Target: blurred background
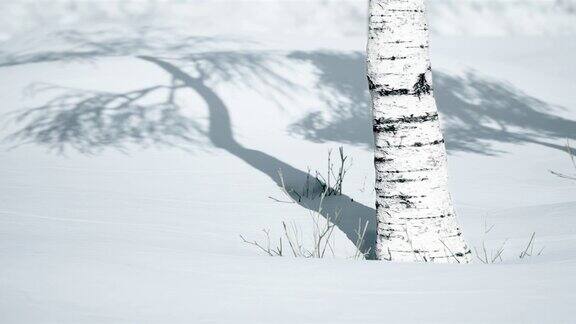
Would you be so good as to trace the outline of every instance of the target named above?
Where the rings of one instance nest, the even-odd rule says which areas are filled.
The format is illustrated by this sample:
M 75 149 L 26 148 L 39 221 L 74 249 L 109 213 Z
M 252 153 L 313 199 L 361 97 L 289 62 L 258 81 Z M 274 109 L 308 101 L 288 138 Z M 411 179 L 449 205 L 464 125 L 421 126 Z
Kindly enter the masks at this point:
M 367 1 L 352 0 L 336 1 L 323 0 L 303 1 L 226 1 L 184 0 L 162 1 L 154 0 L 144 1 L 23 1 L 3 1 L 0 5 L 3 15 L 0 25 L 0 40 L 6 41 L 12 38 L 41 30 L 47 32 L 73 26 L 88 28 L 94 24 L 113 23 L 156 25 L 179 27 L 205 34 L 251 34 L 256 37 L 263 35 L 314 37 L 320 38 L 361 36 L 365 34 L 365 23 L 367 16 Z M 428 2 L 430 25 L 433 35 L 507 36 L 512 35 L 567 35 L 574 34 L 576 27 L 573 21 L 576 14 L 576 2 L 572 0 L 433 0 Z

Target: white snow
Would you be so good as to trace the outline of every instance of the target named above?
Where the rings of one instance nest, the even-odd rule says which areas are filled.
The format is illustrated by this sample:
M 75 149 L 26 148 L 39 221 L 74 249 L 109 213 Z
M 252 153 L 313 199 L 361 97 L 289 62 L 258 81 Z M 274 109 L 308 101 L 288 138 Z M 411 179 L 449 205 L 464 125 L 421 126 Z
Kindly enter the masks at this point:
M 467 240 L 477 248 L 497 249 L 507 238 L 502 263 L 450 266 L 351 260 L 355 250 L 347 235 L 362 214 L 349 212 L 373 210 L 373 171 L 368 96 L 364 76 L 365 2 L 182 1 L 118 4 L 107 2 L 7 2 L 1 4 L 0 85 L 0 323 L 333 323 L 430 322 L 571 323 L 576 287 L 576 183 L 550 174 L 549 170 L 574 174 L 569 157 L 562 149 L 566 138 L 576 141 L 576 62 L 575 13 L 553 1 L 440 1 L 431 3 L 432 53 L 436 93 L 448 143 L 451 190 Z M 275 181 L 274 166 L 325 171 L 327 151 L 342 145 L 354 162 L 344 183 L 344 193 L 356 203 L 330 197 L 330 202 L 343 208 L 344 221 L 336 233 L 336 256 L 321 260 L 267 257 L 238 237 L 263 240 L 261 229 L 270 229 L 272 238 L 279 238 L 282 221 L 298 223 L 305 235 L 312 229 L 309 211 L 300 205 L 275 202 L 268 197 L 284 198 Z M 168 90 L 158 89 L 132 106 L 95 111 L 64 106 L 97 95 L 112 95 L 171 83 L 168 71 L 140 55 L 162 58 L 195 79 L 198 66 L 210 72 L 203 82 L 222 99 L 229 113 L 233 138 L 247 150 L 235 150 L 227 142 L 219 149 L 207 133 L 211 116 L 206 102 L 191 87 L 176 89 L 175 106 L 157 104 L 168 100 Z M 14 114 L 45 105 L 51 100 L 65 94 L 76 96 L 18 121 Z M 536 232 L 535 251 L 544 248 L 542 255 L 518 259 L 532 233 Z M 527 24 L 522 13 L 532 13 L 534 24 Z M 88 108 L 102 108 L 101 101 Z

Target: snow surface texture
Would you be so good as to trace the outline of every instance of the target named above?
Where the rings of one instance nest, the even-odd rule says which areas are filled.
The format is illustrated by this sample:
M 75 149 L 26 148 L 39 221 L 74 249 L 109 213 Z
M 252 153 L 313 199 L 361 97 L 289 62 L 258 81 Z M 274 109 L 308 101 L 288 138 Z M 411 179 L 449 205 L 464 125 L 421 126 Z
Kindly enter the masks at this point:
M 448 148 L 451 191 L 466 238 L 472 247 L 496 249 L 507 239 L 502 262 L 494 265 L 475 264 L 462 266 L 396 264 L 353 260 L 355 231 L 359 222 L 374 222 L 373 160 L 368 91 L 365 79 L 366 7 L 365 2 L 120 2 L 1 2 L 0 104 L 0 323 L 333 323 L 432 322 L 571 323 L 576 287 L 576 188 L 574 182 L 551 175 L 549 169 L 565 173 L 574 172 L 563 146 L 567 137 L 576 143 L 576 62 L 576 44 L 573 3 L 546 1 L 434 1 L 430 3 L 431 47 L 435 89 Z M 311 230 L 310 205 L 277 203 L 268 197 L 284 199 L 278 187 L 277 168 L 281 168 L 289 186 L 302 186 L 307 168 L 325 172 L 327 151 L 341 145 L 354 160 L 344 183 L 344 196 L 328 198 L 329 208 L 342 208 L 342 219 L 336 231 L 336 256 L 320 260 L 267 257 L 238 238 L 263 239 L 261 229 L 270 229 L 272 238 L 280 237 L 282 221 L 297 223 L 305 234 Z M 535 251 L 544 248 L 542 255 L 518 259 L 532 232 L 536 232 Z M 364 252 L 371 248 L 370 240 L 361 247 Z

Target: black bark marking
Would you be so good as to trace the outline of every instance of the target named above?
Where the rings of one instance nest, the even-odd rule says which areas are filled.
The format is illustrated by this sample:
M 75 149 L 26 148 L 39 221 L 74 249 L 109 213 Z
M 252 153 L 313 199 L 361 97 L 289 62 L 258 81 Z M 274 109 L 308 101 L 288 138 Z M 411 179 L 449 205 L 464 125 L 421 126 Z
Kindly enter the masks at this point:
M 400 179 L 384 180 L 380 180 L 390 183 L 401 183 L 412 182 L 416 181 L 416 179 L 412 179 L 398 178 Z
M 391 252 L 404 253 L 416 253 L 414 252 L 423 253 L 435 253 L 444 252 L 440 250 L 391 250 Z
M 398 203 L 402 204 L 406 208 L 411 208 L 415 207 L 415 203 L 410 200 L 410 199 L 419 198 L 423 198 L 427 196 L 423 195 L 421 196 L 403 195 L 379 195 L 380 198 L 387 199 L 399 199 Z
M 377 93 L 383 96 L 403 95 L 407 95 L 410 94 L 410 90 L 408 89 L 380 89 Z
M 445 218 L 451 216 L 453 216 L 453 214 L 446 214 L 448 215 L 444 215 L 425 217 L 408 218 L 402 217 L 398 219 L 405 220 L 423 220 L 440 219 Z
M 428 82 L 427 82 L 425 73 L 423 73 L 418 76 L 418 81 L 414 84 L 413 89 L 413 94 L 419 98 L 421 98 L 422 95 L 426 94 L 430 94 L 430 93 L 432 89 Z
M 406 59 L 408 57 L 406 56 L 392 56 L 390 57 L 379 57 L 380 60 L 389 60 L 393 61 L 402 59 Z
M 377 125 L 383 124 L 406 123 L 418 123 L 431 121 L 435 121 L 439 118 L 437 113 L 426 113 L 425 115 L 415 116 L 412 113 L 410 116 L 406 116 L 394 119 L 390 118 L 378 118 L 374 120 Z
M 409 179 L 405 178 L 398 178 L 400 179 L 395 179 L 389 180 L 379 179 L 379 181 L 382 181 L 392 183 L 397 183 L 416 182 L 420 182 L 428 180 L 428 178 Z
M 393 89 L 385 88 L 384 86 L 375 84 L 368 76 L 369 90 L 374 91 L 382 96 L 409 95 L 413 95 L 419 98 L 426 94 L 431 94 L 432 88 L 428 82 L 425 73 L 420 73 L 416 82 L 411 89 L 402 88 L 398 89 Z M 391 57 L 380 57 L 379 60 L 389 60 L 406 59 L 406 57 L 401 57 L 393 56 Z M 430 67 L 427 69 L 430 70 Z
M 388 11 L 395 12 L 408 12 L 423 13 L 424 11 L 425 10 L 417 9 L 388 9 Z
M 401 195 L 381 195 L 378 197 L 386 199 L 391 199 L 396 198 L 404 200 L 409 199 L 418 198 L 422 198 L 426 197 L 425 195 L 417 196 L 407 195 L 403 195 L 399 194 Z
M 471 250 L 469 250 L 464 253 L 460 253 L 462 252 L 455 253 L 455 256 L 459 257 L 463 257 L 463 256 L 468 254 L 472 254 Z
M 385 41 L 381 43 L 388 44 L 395 44 L 408 43 L 412 43 L 412 41 L 406 41 L 397 40 L 393 41 Z
M 375 157 L 374 161 L 377 163 L 381 163 L 390 162 L 394 160 L 392 159 L 380 157 Z
M 383 132 L 396 134 L 397 130 L 398 130 L 396 126 L 394 125 L 388 125 L 384 126 L 378 125 L 374 125 L 373 127 L 373 131 L 376 132 Z
M 373 90 L 377 88 L 376 87 L 372 80 L 371 80 L 370 76 L 367 76 L 368 83 L 369 87 L 369 90 Z
M 388 148 L 392 147 L 397 148 L 418 147 L 431 146 L 445 143 L 443 139 L 440 140 L 436 140 L 428 143 L 416 142 L 414 144 L 408 145 L 390 145 L 386 146 L 378 145 L 375 147 L 380 148 Z
M 420 147 L 427 146 L 438 145 L 444 143 L 444 142 L 443 138 L 442 140 L 437 140 L 427 143 L 417 142 L 412 145 L 398 146 L 396 147 L 411 147 L 409 146 L 416 147 Z
M 405 170 L 392 170 L 384 171 L 382 172 L 396 174 L 402 173 L 419 172 L 430 171 L 435 170 L 432 168 L 421 168 L 423 169 Z

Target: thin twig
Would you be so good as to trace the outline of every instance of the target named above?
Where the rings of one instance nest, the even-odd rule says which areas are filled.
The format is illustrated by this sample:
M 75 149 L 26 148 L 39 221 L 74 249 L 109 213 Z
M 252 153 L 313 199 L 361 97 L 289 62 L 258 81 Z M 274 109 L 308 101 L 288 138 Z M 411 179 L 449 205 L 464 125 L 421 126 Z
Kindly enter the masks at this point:
M 441 240 L 439 240 L 448 250 L 453 258 L 458 262 L 456 263 L 460 263 L 460 259 L 459 261 L 454 254 L 446 244 Z

